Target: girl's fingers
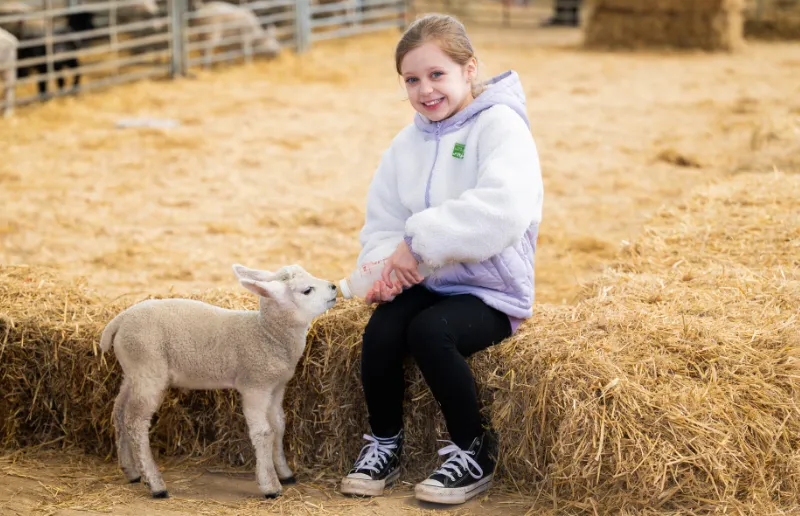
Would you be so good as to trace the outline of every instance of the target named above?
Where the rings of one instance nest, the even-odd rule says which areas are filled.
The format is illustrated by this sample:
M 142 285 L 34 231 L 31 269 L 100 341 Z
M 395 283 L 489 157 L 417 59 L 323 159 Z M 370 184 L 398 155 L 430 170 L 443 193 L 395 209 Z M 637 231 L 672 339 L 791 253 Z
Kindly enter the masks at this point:
M 408 288 L 414 284 L 412 280 L 411 276 L 408 272 L 398 269 L 396 271 L 396 276 L 400 281 L 403 287 Z
M 399 283 L 395 283 L 394 287 L 388 288 L 387 287 L 387 292 L 386 301 L 390 301 L 393 300 L 396 295 L 403 291 L 403 286 Z
M 381 278 L 384 283 L 389 286 L 393 286 L 390 277 L 391 273 L 394 269 L 391 258 L 390 260 L 387 260 L 386 264 L 381 274 Z

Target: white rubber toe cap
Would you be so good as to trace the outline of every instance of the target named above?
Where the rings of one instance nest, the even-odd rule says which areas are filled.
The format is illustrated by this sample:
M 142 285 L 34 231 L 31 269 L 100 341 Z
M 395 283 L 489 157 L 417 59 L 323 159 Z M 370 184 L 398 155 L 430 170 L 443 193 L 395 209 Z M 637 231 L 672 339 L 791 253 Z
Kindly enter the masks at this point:
M 354 473 L 346 476 L 346 478 L 350 479 L 365 480 L 372 480 L 370 476 L 366 474 L 362 473 Z

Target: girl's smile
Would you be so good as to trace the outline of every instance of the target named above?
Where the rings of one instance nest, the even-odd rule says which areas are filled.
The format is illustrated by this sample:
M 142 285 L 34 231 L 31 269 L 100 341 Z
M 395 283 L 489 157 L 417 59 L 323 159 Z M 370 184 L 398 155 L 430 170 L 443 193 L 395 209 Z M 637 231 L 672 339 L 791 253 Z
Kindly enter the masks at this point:
M 433 40 L 409 51 L 402 61 L 402 73 L 409 99 L 415 110 L 433 121 L 440 121 L 448 118 L 462 109 L 472 101 L 472 81 L 476 69 L 473 63 L 462 66 L 452 60 Z

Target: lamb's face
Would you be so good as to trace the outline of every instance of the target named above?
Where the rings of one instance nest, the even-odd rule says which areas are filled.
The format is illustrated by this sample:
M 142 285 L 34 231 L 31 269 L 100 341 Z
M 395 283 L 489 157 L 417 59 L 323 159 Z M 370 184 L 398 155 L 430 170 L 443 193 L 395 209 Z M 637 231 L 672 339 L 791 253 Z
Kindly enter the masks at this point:
M 279 55 L 281 51 L 281 46 L 276 36 L 275 26 L 269 25 L 262 36 L 257 43 L 257 51 L 269 57 L 275 57 Z
M 298 265 L 291 265 L 283 267 L 275 272 L 248 268 L 238 264 L 233 264 L 233 270 L 243 287 L 260 296 L 272 300 L 278 305 L 281 312 L 291 311 L 295 313 L 295 318 L 306 323 L 310 324 L 312 320 L 335 305 L 337 298 L 337 287 L 329 281 L 314 277 Z M 265 306 L 276 306 L 269 304 Z
M 298 265 L 289 265 L 277 271 L 275 279 L 286 284 L 291 299 L 300 311 L 301 317 L 306 318 L 309 323 L 315 318 L 334 306 L 337 299 L 337 289 L 334 283 L 314 277 Z

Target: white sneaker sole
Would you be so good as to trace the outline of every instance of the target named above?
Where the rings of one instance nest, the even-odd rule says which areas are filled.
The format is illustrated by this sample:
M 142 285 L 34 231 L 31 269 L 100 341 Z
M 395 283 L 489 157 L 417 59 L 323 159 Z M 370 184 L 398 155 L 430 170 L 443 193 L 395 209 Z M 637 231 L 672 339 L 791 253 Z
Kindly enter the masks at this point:
M 385 488 L 399 478 L 400 472 L 399 468 L 394 471 L 384 480 L 371 480 L 346 477 L 341 480 L 340 491 L 343 494 L 366 496 L 381 496 Z
M 459 504 L 464 503 L 474 497 L 490 488 L 492 483 L 493 475 L 490 475 L 470 486 L 459 488 L 450 488 L 431 486 L 420 483 L 415 485 L 415 495 L 416 499 L 423 501 L 446 504 Z

